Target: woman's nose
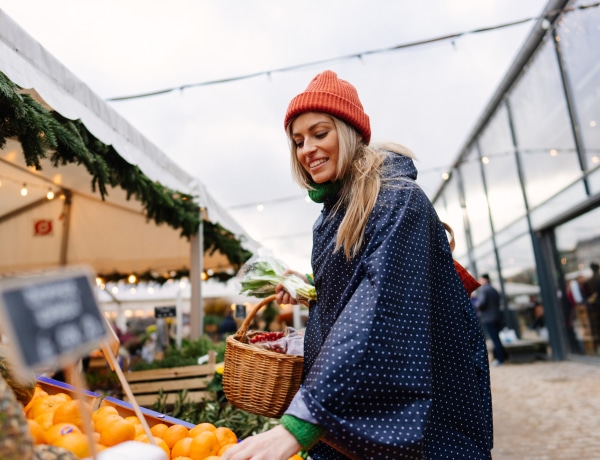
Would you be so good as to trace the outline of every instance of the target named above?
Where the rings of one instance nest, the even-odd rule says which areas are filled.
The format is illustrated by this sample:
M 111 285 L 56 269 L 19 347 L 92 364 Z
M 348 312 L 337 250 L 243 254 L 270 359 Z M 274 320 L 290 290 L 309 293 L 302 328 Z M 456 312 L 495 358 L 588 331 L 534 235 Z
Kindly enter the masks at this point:
M 304 141 L 303 148 L 303 153 L 307 154 L 315 151 L 316 149 L 316 143 L 312 142 L 312 141 L 307 139 L 307 140 Z

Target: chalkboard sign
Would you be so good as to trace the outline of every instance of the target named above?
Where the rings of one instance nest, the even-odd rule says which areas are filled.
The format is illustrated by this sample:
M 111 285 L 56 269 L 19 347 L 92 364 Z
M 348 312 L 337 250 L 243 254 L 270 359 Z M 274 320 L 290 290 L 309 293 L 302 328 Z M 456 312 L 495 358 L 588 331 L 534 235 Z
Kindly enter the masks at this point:
M 154 312 L 155 310 L 155 318 L 162 318 L 175 317 L 176 315 L 176 307 L 174 306 L 167 306 L 163 307 L 155 307 Z
M 93 273 L 85 267 L 78 267 L 47 272 L 0 279 L 0 316 L 2 332 L 8 336 L 18 354 L 17 363 L 26 368 L 34 370 L 65 367 L 74 364 L 81 358 L 87 355 L 108 337 L 105 320 L 99 309 L 95 291 Z
M 246 318 L 246 309 L 245 305 L 241 304 L 236 304 L 235 307 L 235 318 L 239 318 L 244 319 Z

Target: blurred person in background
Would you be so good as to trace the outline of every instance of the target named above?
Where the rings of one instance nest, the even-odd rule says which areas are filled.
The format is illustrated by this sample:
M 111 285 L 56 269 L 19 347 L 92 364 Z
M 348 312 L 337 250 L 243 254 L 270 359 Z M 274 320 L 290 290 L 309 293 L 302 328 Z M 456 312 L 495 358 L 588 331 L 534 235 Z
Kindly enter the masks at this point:
M 508 355 L 507 354 L 500 338 L 500 332 L 503 324 L 500 306 L 500 294 L 490 283 L 490 278 L 488 274 L 483 274 L 478 280 L 482 286 L 476 290 L 477 302 L 477 309 L 482 326 L 493 345 L 493 357 L 492 366 L 503 365 Z

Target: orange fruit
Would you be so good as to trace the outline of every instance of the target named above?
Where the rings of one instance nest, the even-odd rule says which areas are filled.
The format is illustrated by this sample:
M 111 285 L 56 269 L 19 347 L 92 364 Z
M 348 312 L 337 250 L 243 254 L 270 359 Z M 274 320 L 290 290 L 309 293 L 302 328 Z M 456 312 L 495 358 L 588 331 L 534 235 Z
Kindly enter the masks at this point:
M 49 412 L 54 412 L 60 404 L 64 403 L 65 401 L 62 396 L 54 395 L 48 395 L 36 399 L 31 406 L 27 414 L 28 418 L 34 419 L 41 415 L 45 414 Z
M 303 458 L 298 454 L 296 454 L 294 455 L 287 460 L 303 460 Z
M 105 446 L 110 447 L 126 441 L 130 441 L 134 440 L 136 432 L 134 424 L 121 418 L 110 423 L 105 426 L 100 433 L 101 434 L 100 443 Z
M 193 437 L 190 446 L 190 457 L 194 460 L 204 460 L 206 457 L 217 454 L 220 447 L 219 442 L 215 434 L 209 431 L 205 431 L 200 433 Z
M 86 420 L 91 421 L 91 417 L 92 413 L 90 405 L 86 402 L 75 400 L 70 400 L 58 406 L 54 413 L 53 420 L 53 424 L 64 423 L 72 423 L 78 426 L 83 431 L 85 427 Z M 83 416 L 87 414 L 87 417 Z
M 169 427 L 169 426 L 163 423 L 159 423 L 154 425 L 150 428 L 152 435 L 158 437 L 162 439 L 164 434 Z
M 189 428 L 179 424 L 175 424 L 168 427 L 164 432 L 162 438 L 167 444 L 170 449 L 172 449 L 176 442 L 184 438 L 188 437 L 189 432 Z
M 58 423 L 60 424 L 53 425 L 45 431 L 45 436 L 47 444 L 53 444 L 54 441 L 60 437 L 64 436 L 71 433 L 82 433 L 82 431 L 79 427 L 74 424 L 68 423 Z
M 31 400 L 25 405 L 24 409 L 26 413 L 28 412 L 32 405 L 34 401 L 35 400 L 41 397 L 48 396 L 48 393 L 44 390 L 38 385 L 37 384 L 34 390 L 34 393 Z
M 127 420 L 135 424 L 141 424 L 141 422 L 137 416 L 133 415 L 134 416 L 129 416 L 125 417 L 125 420 Z
M 114 406 L 110 406 L 106 405 L 108 406 L 102 406 L 94 411 L 92 414 L 92 419 L 94 422 L 99 418 L 103 417 L 104 415 L 111 414 L 119 415 L 118 411 L 117 410 Z
M 124 420 L 120 415 L 114 414 L 109 413 L 99 418 L 95 421 L 95 430 L 102 434 L 104 428 L 112 424 L 117 421 Z
M 170 450 L 166 443 L 163 439 L 154 436 L 154 440 L 157 446 L 161 448 L 166 453 L 167 457 L 167 458 L 171 458 L 170 454 Z M 150 440 L 146 434 L 138 436 L 135 440 L 136 441 L 151 444 Z
M 134 422 L 134 426 L 136 431 L 136 437 L 142 434 L 146 434 L 145 433 L 144 427 L 140 424 L 135 424 Z
M 190 446 L 192 441 L 192 437 L 185 437 L 185 438 L 178 440 L 174 445 L 171 450 L 171 457 L 188 457 L 190 452 Z
M 231 447 L 237 444 L 238 443 L 233 443 L 231 444 L 226 444 L 220 447 L 220 448 L 217 454 L 218 455 L 220 456 L 224 454 L 226 450 L 227 450 Z
M 40 424 L 44 430 L 48 429 L 52 426 L 53 412 L 49 412 L 36 417 L 34 420 Z
M 218 460 L 222 457 L 216 455 L 212 455 L 208 457 L 203 458 L 205 459 L 203 460 Z
M 29 426 L 29 430 L 34 440 L 34 444 L 46 444 L 45 430 L 40 424 L 40 423 L 35 420 L 28 419 L 27 421 Z
M 175 457 L 172 457 L 172 460 L 194 460 L 190 457 L 184 456 L 179 456 Z
M 80 458 L 90 457 L 91 453 L 91 449 L 88 440 L 88 438 L 84 433 L 73 432 L 59 437 L 52 443 L 52 445 L 64 448 L 71 451 Z
M 58 392 L 60 393 L 55 393 L 53 396 L 59 397 L 65 401 L 69 401 L 73 399 L 69 394 L 62 392 Z
M 189 430 L 189 435 L 190 437 L 194 437 L 198 434 L 205 431 L 211 431 L 211 432 L 216 430 L 216 426 L 211 423 L 206 422 L 198 424 L 197 425 Z
M 219 444 L 219 448 L 227 444 L 232 444 L 237 443 L 238 440 L 236 435 L 230 428 L 226 427 L 219 427 L 213 432 L 217 438 Z

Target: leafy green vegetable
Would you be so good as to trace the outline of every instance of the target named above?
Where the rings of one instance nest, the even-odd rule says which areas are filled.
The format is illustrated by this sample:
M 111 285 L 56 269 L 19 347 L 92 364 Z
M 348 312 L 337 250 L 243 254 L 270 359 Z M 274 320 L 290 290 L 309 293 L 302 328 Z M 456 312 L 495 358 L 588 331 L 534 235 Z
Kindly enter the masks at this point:
M 306 282 L 300 277 L 292 273 L 286 273 L 287 267 L 281 261 L 274 257 L 263 248 L 260 249 L 256 258 L 250 260 L 239 272 L 238 277 L 241 287 L 240 294 L 263 298 L 275 294 L 277 285 L 282 284 L 287 292 L 298 301 L 303 299 L 312 300 L 316 300 L 316 291 L 314 287 Z

